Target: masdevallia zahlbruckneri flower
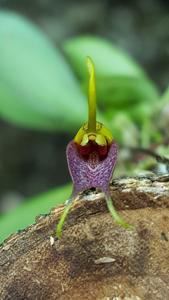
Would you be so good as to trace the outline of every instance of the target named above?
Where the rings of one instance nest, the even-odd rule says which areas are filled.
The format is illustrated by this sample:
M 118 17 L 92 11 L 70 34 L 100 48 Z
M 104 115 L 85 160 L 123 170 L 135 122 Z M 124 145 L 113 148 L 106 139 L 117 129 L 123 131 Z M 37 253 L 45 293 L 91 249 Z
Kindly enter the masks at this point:
M 66 152 L 67 159 L 69 170 L 73 183 L 73 190 L 70 198 L 67 203 L 56 230 L 57 237 L 61 236 L 63 224 L 71 206 L 72 202 L 80 192 L 82 192 L 93 187 L 101 189 L 104 192 L 108 208 L 112 216 L 116 222 L 126 228 L 132 227 L 122 219 L 116 211 L 112 203 L 109 185 L 116 162 L 117 158 L 117 145 L 110 131 L 101 123 L 96 121 L 96 95 L 95 72 L 94 65 L 91 58 L 87 57 L 87 66 L 89 74 L 88 104 L 88 122 L 81 127 L 72 141 L 68 144 Z

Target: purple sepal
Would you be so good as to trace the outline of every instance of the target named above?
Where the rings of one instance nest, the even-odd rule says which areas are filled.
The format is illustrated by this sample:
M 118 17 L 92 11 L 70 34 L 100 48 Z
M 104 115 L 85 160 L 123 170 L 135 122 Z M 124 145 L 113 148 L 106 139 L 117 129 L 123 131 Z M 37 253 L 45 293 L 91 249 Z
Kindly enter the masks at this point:
M 73 191 L 73 195 L 77 195 L 78 193 L 91 188 L 99 188 L 106 193 L 109 191 L 109 185 L 117 159 L 117 152 L 118 148 L 116 143 L 114 141 L 111 145 L 106 158 L 102 160 L 97 159 L 92 161 L 84 159 L 79 153 L 76 144 L 72 140 L 68 145 L 66 151 L 67 160 L 70 174 L 73 182 L 74 187 Z

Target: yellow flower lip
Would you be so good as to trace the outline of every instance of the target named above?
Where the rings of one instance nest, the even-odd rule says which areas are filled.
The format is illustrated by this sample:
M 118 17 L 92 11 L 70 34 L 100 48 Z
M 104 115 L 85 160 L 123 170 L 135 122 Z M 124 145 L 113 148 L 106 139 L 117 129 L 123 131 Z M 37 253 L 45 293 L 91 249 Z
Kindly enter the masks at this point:
M 111 133 L 108 129 L 104 127 L 102 123 L 96 121 L 96 86 L 95 73 L 95 69 L 94 64 L 90 57 L 89 58 L 88 56 L 86 61 L 89 75 L 89 79 L 88 98 L 88 122 L 83 125 L 79 130 L 74 139 L 74 142 L 82 146 L 86 146 L 90 140 L 101 146 L 111 145 L 113 138 Z
M 89 132 L 87 128 L 87 123 L 79 129 L 79 130 L 74 139 L 74 142 L 82 146 L 83 146 L 87 145 L 89 141 L 92 141 L 96 143 L 101 146 L 111 145 L 113 138 L 111 132 L 101 123 L 97 122 L 96 125 L 96 131 L 94 132 Z

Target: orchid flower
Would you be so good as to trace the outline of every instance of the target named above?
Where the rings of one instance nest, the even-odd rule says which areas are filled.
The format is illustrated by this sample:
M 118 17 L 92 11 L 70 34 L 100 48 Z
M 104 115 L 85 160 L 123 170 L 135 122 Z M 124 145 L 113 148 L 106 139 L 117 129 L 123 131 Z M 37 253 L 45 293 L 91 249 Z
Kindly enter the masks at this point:
M 73 182 L 73 190 L 71 195 L 66 204 L 66 206 L 56 229 L 56 234 L 58 238 L 61 237 L 63 225 L 70 209 L 73 201 L 78 195 L 80 193 L 91 188 L 98 188 L 104 193 L 108 208 L 110 213 L 116 222 L 126 228 L 131 228 L 132 226 L 126 223 L 119 214 L 118 214 L 113 205 L 110 194 L 110 189 L 109 185 L 116 162 L 117 158 L 117 152 L 118 148 L 116 142 L 115 142 L 111 133 L 102 123 L 96 121 L 96 94 L 95 71 L 94 65 L 91 58 L 87 57 L 87 65 L 89 76 L 88 101 L 88 122 L 81 127 L 72 141 L 70 141 L 67 147 L 66 153 L 69 171 Z

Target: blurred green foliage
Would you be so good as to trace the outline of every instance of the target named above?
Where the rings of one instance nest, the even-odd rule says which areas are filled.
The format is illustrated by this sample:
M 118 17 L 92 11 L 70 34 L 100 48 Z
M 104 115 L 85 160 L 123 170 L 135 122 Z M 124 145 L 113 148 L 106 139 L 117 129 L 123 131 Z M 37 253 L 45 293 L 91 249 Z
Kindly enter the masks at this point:
M 141 68 L 129 55 L 110 42 L 99 37 L 89 36 L 80 36 L 67 41 L 61 46 L 64 56 L 37 27 L 24 18 L 13 13 L 1 11 L 0 16 L 0 41 L 0 66 L 0 116 L 7 120 L 29 128 L 53 131 L 62 131 L 71 132 L 79 129 L 79 126 L 85 122 L 87 114 L 86 94 L 87 78 L 85 63 L 85 59 L 87 55 L 91 56 L 95 64 L 96 70 L 98 104 L 100 109 L 98 119 L 106 122 L 112 131 L 116 139 L 124 145 L 131 146 L 148 145 L 155 142 L 161 138 L 159 128 L 153 125 L 156 108 L 158 108 L 158 115 L 163 116 L 163 110 L 168 104 L 168 91 L 161 102 L 163 106 L 159 106 L 159 93 L 158 89 Z M 63 202 L 68 197 L 71 186 L 67 186 L 30 200 L 19 208 L 0 219 L 0 241 L 16 230 L 21 229 L 32 223 L 36 215 L 48 212 L 51 207 Z
M 5 118 L 21 125 L 33 128 L 61 131 L 61 130 L 70 131 L 80 125 L 85 119 L 86 107 L 84 97 L 81 92 L 77 81 L 71 69 L 61 53 L 48 39 L 43 33 L 32 24 L 23 18 L 13 13 L 0 12 L 0 40 L 4 42 L 0 42 L 0 115 Z
M 146 103 L 151 103 L 158 99 L 158 91 L 156 87 L 153 83 L 147 76 L 142 69 L 130 56 L 110 42 L 98 37 L 84 36 L 73 38 L 65 42 L 64 46 L 64 50 L 68 57 L 77 75 L 84 85 L 86 82 L 86 71 L 84 67 L 84 58 L 86 55 L 90 55 L 95 63 L 96 73 L 97 88 L 98 100 L 106 110 L 123 110 L 130 109 L 132 105 L 136 106 L 142 102 Z
M 147 132 L 147 136 L 142 139 L 137 129 L 139 127 L 140 131 L 144 130 L 146 124 L 147 130 L 148 128 L 147 123 L 153 112 L 152 107 L 157 101 L 159 98 L 159 92 L 156 86 L 148 77 L 140 66 L 126 53 L 108 41 L 98 37 L 86 36 L 72 38 L 64 43 L 64 50 L 68 57 L 72 66 L 81 82 L 83 89 L 86 90 L 87 82 L 86 69 L 83 67 L 84 63 L 84 56 L 89 55 L 94 59 L 96 70 L 97 94 L 98 100 L 109 122 L 109 125 L 116 139 L 123 144 L 127 143 L 134 146 L 140 142 L 145 145 L 149 142 L 149 138 L 152 134 L 151 130 Z M 126 140 L 126 136 L 130 136 L 130 138 Z M 126 130 L 131 133 L 126 133 Z
M 33 224 L 35 221 L 36 216 L 47 213 L 54 207 L 65 202 L 65 201 L 69 196 L 71 192 L 71 184 L 70 184 L 59 188 L 57 188 L 36 197 L 34 197 L 30 199 L 24 203 L 19 207 L 9 213 L 8 213 L 0 218 L 0 243 L 12 233 L 17 231 L 23 229 L 29 225 Z

